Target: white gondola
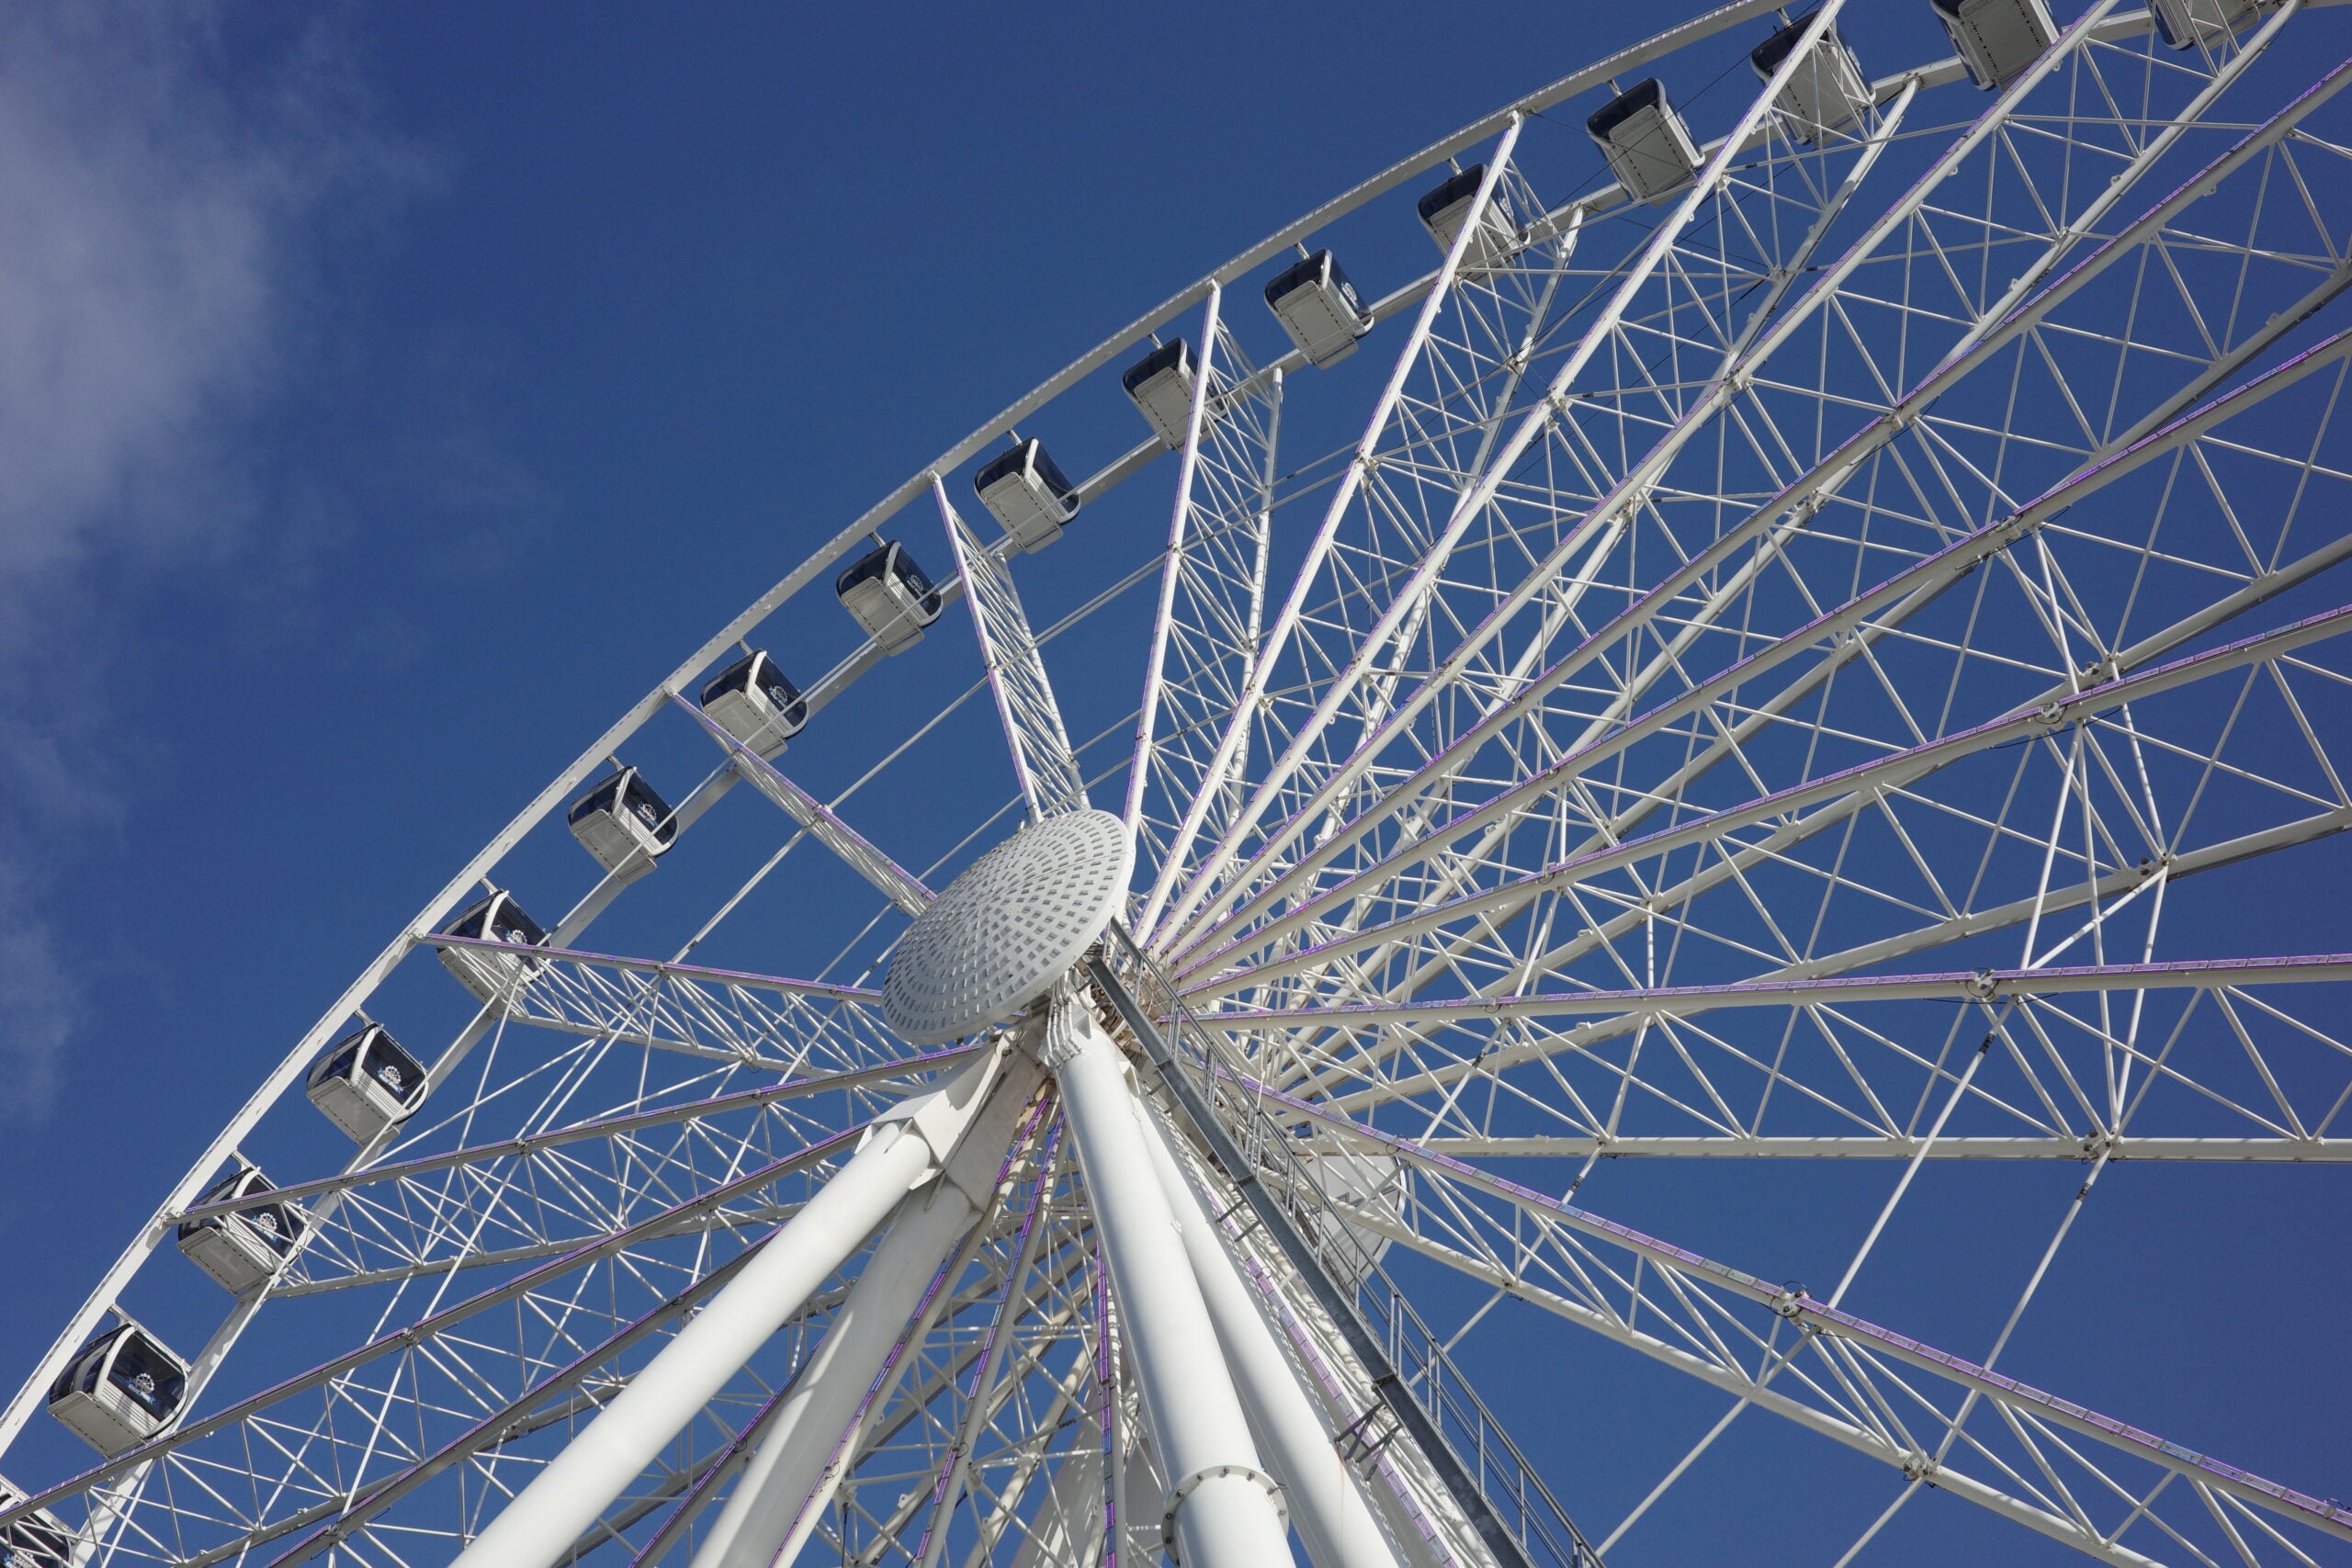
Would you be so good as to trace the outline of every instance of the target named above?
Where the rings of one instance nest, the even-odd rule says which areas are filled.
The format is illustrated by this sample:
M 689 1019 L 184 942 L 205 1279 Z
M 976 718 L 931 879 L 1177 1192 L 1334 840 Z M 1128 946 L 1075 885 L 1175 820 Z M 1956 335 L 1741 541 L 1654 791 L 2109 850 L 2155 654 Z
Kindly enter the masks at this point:
M 275 1190 L 257 1168 L 244 1167 L 231 1173 L 198 1199 L 198 1207 L 238 1202 L 236 1210 L 183 1223 L 175 1230 L 179 1250 L 232 1294 L 242 1296 L 274 1276 L 290 1254 L 306 1224 L 300 1205 L 270 1198 Z
M 516 954 L 468 947 L 442 947 L 438 951 L 439 961 L 476 997 L 486 1003 L 499 1000 L 537 971 L 539 962 Z M 494 889 L 444 929 L 440 934 L 492 941 L 515 946 L 536 946 L 546 941 L 546 933 L 506 891 Z
M 1121 382 L 1124 390 L 1166 446 L 1181 449 L 1186 438 L 1196 384 L 1194 366 L 1186 342 L 1181 337 L 1159 345 L 1122 374 Z
M 1329 366 L 1354 352 L 1358 340 L 1374 324 L 1351 282 L 1327 248 L 1302 259 L 1275 276 L 1264 288 L 1265 299 L 1298 351 L 1316 367 Z
M 627 884 L 643 875 L 675 840 L 677 827 L 672 808 L 650 786 L 636 768 L 626 765 L 591 788 L 569 810 L 566 822 L 574 836 L 618 883 Z
M 368 1023 L 340 1038 L 322 1052 L 307 1075 L 306 1092 L 312 1104 L 356 1143 L 368 1144 L 386 1128 L 403 1121 L 422 1104 L 428 1088 L 424 1068 L 380 1025 Z
M 1817 142 L 1824 132 L 1838 130 L 1856 121 L 1873 99 L 1857 60 L 1832 25 L 1805 61 L 1792 72 L 1776 102 L 1797 140 Z M 1815 15 L 1807 13 L 1783 24 L 1750 52 L 1751 65 L 1760 79 L 1769 80 L 1794 51 Z
M 1420 197 L 1416 208 L 1421 221 L 1441 251 L 1450 251 L 1466 220 L 1487 171 L 1482 163 L 1455 173 Z M 1482 215 L 1463 257 L 1464 273 L 1486 271 L 1510 255 L 1518 244 L 1518 231 L 1507 192 L 1498 186 Z
M 761 757 L 772 758 L 785 750 L 786 741 L 800 732 L 808 718 L 808 705 L 798 688 L 782 672 L 766 651 L 753 649 L 702 687 L 701 705 L 709 717 L 730 736 Z
M 899 541 L 877 542 L 875 547 L 842 573 L 836 581 L 836 595 L 845 608 L 887 654 L 894 655 L 922 640 L 924 628 L 937 619 L 943 604 L 939 592 Z
M 2175 49 L 2186 49 L 2203 39 L 2229 33 L 2256 13 L 2255 0 L 2152 0 L 2149 8 L 2166 44 Z
M 1654 206 L 1667 200 L 1690 181 L 1702 164 L 1699 150 L 1683 120 L 1669 104 L 1658 79 L 1650 77 L 1626 91 L 1588 118 L 1588 132 L 1601 148 L 1611 171 L 1631 199 Z
M 48 1509 L 36 1509 L 0 1527 L 0 1568 L 70 1568 L 75 1539 Z M 0 1509 L 13 1508 L 22 1503 L 29 1494 L 0 1478 Z
M 185 1398 L 188 1364 L 133 1324 L 125 1323 L 90 1341 L 67 1365 L 52 1385 L 47 1402 L 50 1413 L 104 1455 L 116 1455 L 157 1434 L 171 1421 Z
M 1080 505 L 1077 491 L 1035 437 L 1021 440 L 979 468 L 973 480 L 977 497 L 1025 553 L 1040 550 L 1058 539 L 1064 525 L 1077 517 Z
M 2042 0 L 1932 0 L 1932 6 L 1979 88 L 1994 90 L 2027 69 L 2054 39 L 2055 28 Z

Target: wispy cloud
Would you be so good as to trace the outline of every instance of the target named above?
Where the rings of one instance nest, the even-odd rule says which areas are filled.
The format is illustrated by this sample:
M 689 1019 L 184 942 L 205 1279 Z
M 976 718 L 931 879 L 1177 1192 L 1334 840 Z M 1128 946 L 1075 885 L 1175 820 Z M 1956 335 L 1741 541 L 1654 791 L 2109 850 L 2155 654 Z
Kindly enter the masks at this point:
M 52 837 L 106 809 L 89 784 L 114 761 L 99 727 L 68 718 L 88 705 L 58 700 L 59 680 L 89 673 L 88 646 L 105 641 L 117 592 L 187 561 L 231 558 L 249 541 L 264 481 L 242 438 L 319 323 L 318 249 L 351 212 L 413 178 L 413 168 L 374 128 L 333 17 L 82 0 L 33 0 L 0 10 L 0 1115 L 39 1115 L 54 1093 L 57 1060 L 84 1006 L 40 905 Z M 71 663 L 52 650 L 79 644 Z

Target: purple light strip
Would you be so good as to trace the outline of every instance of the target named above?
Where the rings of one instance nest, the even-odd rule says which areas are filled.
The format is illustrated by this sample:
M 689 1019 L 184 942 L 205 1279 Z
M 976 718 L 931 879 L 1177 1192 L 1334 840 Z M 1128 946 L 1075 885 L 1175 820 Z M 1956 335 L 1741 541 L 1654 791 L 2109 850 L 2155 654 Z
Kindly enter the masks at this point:
M 1102 1252 L 1101 1234 L 1098 1226 L 1093 1246 L 1093 1281 L 1096 1313 L 1096 1378 L 1100 1395 L 1098 1427 L 1102 1460 L 1104 1543 L 1101 1568 L 1119 1568 L 1121 1525 L 1118 1505 L 1121 1488 L 1120 1458 L 1116 1438 L 1116 1365 L 1111 1292 Z
M 984 1396 L 983 1381 L 991 1371 L 991 1356 L 1012 1314 L 1013 1301 L 1020 1283 L 1018 1274 L 1031 1237 L 1046 1204 L 1046 1185 L 1052 1179 L 1063 1129 L 1057 1122 L 1039 1157 L 1039 1167 L 1027 1210 L 1010 1252 L 1015 1266 L 1010 1269 L 969 1379 L 966 1398 L 967 1411 Z M 944 1454 L 933 1483 L 932 1508 L 913 1557 L 918 1562 L 924 1557 L 934 1531 L 945 1524 L 944 1514 L 948 1489 L 966 1455 L 960 1439 Z
M 2161 693 L 2201 674 L 2284 652 L 2352 628 L 2352 604 L 2346 604 L 2138 673 L 2111 680 L 2048 704 L 2008 714 L 1929 742 L 1884 755 L 1730 807 L 1563 861 L 1500 885 L 1306 948 L 1275 962 L 1225 976 L 1224 990 L 1309 968 L 1324 959 L 1459 919 L 1519 895 L 1532 895 L 1649 857 L 1835 796 L 1846 795 L 1878 774 L 1912 769 L 1928 773 L 1988 747 L 2013 732 L 2025 736 L 2094 716 L 2099 709 Z M 1320 908 L 1352 896 L 1343 885 L 1204 958 L 1188 973 L 1195 973 L 1242 942 L 1259 946 L 1272 933 L 1304 924 Z M 1460 829 L 1451 824 L 1423 841 L 1435 843 Z M 1212 990 L 1214 979 L 1184 989 L 1187 996 Z
M 896 1369 L 913 1342 L 911 1333 L 894 1346 L 832 1450 L 827 1465 L 808 1498 L 803 1499 L 787 1539 L 799 1531 L 801 1521 L 838 1472 L 848 1451 L 881 1391 L 891 1382 Z M 1002 1160 L 991 1192 L 1001 1192 L 1022 1151 L 1054 1099 L 1050 1083 L 1039 1089 L 1016 1135 Z M 912 1323 L 922 1323 L 956 1267 L 953 1257 L 939 1269 L 918 1307 Z
M 1966 1000 L 1986 1001 L 2004 997 L 2109 989 L 2111 982 L 2145 981 L 2149 989 L 2352 980 L 2352 954 L 2319 954 L 1935 973 L 1769 981 L 1555 993 L 1522 993 L 1422 1003 L 1344 1003 L 1292 1010 L 1253 1009 L 1193 1015 L 1196 1021 L 1207 1027 L 1278 1022 L 1400 1021 L 1438 1015 L 1505 1017 L 1675 1010 L 1673 1003 L 1699 1000 L 1724 1007 L 1819 1004 L 1823 1000 L 1944 999 L 1946 993 L 1959 989 Z
M 709 981 L 849 1001 L 879 1002 L 879 990 L 833 983 L 541 945 L 528 945 L 433 932 L 418 939 L 421 945 L 488 949 L 543 959 L 548 958 L 670 976 Z
M 2338 333 L 2167 423 L 2119 452 L 2077 470 L 2012 515 L 1979 528 L 1762 649 L 1732 664 L 1719 675 L 1633 719 L 1510 792 L 1425 833 L 1419 842 L 1430 846 L 1476 823 L 1481 814 L 1540 792 L 1543 783 L 1584 767 L 1674 709 L 1731 687 L 1809 645 L 1844 622 L 1867 615 L 1957 563 L 1968 569 L 2013 544 L 2093 488 L 2100 476 L 2122 464 L 2135 466 L 2173 445 L 2180 432 L 2197 433 L 2228 416 L 2234 402 L 2281 378 L 2290 383 L 2344 350 L 2352 332 Z M 1407 785 L 1421 785 L 1456 765 L 1461 758 L 1485 745 L 1521 711 L 1515 701 L 1499 713 L 1472 727 L 1286 874 L 1284 881 L 1338 854 L 1394 802 L 1408 799 Z M 1611 641 L 1698 580 L 1696 564 L 1671 576 L 1531 682 L 1525 691 L 1539 695 L 1554 687 Z M 1181 974 L 1190 974 L 1257 935 L 1232 942 L 1186 964 L 1183 958 L 1269 904 L 1271 889 L 1253 896 L 1174 955 Z M 1777 515 L 1795 504 L 1804 479 L 1782 492 L 1759 515 Z M 1299 826 L 1295 818 L 1271 835 L 1268 843 L 1283 843 Z
M 1285 1110 L 1520 1204 L 1555 1216 L 1570 1228 L 1603 1237 L 1679 1270 L 1723 1285 L 1804 1324 L 1884 1349 L 1896 1359 L 1951 1376 L 1995 1396 L 2034 1407 L 2060 1425 L 2137 1452 L 2143 1458 L 2218 1485 L 2222 1491 L 2258 1501 L 2332 1535 L 2352 1540 L 2352 1509 L 2312 1497 L 1844 1312 L 1799 1295 L 1792 1302 L 1785 1289 L 1431 1150 L 1407 1139 L 1373 1129 L 1257 1081 L 1219 1069 L 1218 1076 Z
M 682 1108 L 625 1114 L 465 1149 L 271 1189 L 272 1199 L 290 1201 L 321 1192 L 391 1180 L 492 1157 L 526 1157 L 549 1147 L 685 1120 Z M 692 1106 L 693 1116 L 712 1116 L 835 1089 L 849 1089 L 932 1070 L 971 1055 L 982 1047 L 976 1042 L 920 1054 L 898 1062 L 783 1081 L 763 1088 L 710 1099 Z M 246 1200 L 232 1200 L 192 1207 L 167 1217 L 175 1223 L 231 1213 L 249 1204 Z

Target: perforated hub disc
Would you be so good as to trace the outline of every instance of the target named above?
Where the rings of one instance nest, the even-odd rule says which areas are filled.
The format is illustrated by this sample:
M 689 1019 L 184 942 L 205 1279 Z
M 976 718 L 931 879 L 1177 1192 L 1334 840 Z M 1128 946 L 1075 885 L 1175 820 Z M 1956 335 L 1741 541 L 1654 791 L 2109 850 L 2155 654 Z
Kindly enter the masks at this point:
M 1081 956 L 1116 913 L 1133 869 L 1133 843 L 1121 819 L 1099 810 L 1084 810 L 1058 816 L 1018 832 L 967 868 L 915 921 L 893 957 L 882 990 L 882 1010 L 894 1032 L 911 1043 L 934 1044 L 957 1040 L 1007 1018 L 1046 988 Z

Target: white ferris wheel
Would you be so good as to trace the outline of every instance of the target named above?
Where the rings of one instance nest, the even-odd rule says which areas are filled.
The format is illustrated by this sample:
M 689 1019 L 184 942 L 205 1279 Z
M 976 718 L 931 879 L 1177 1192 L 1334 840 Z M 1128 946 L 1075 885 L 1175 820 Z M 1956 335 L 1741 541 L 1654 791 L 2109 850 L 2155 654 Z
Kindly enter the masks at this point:
M 2012 1375 L 2038 1292 L 2115 1165 L 2345 1161 L 2352 1071 L 2340 906 L 2313 906 L 2294 950 L 2243 953 L 2225 913 L 2352 822 L 2348 445 L 2332 428 L 2352 357 L 2352 37 L 2321 0 L 1908 0 L 1737 1 L 1570 73 L 1352 188 L 1142 315 L 850 520 L 623 715 L 449 881 L 279 1060 L 37 1359 L 0 1420 L 0 1543 L 15 1568 L 786 1563 L 1563 1568 L 1638 1560 L 1661 1519 L 1737 1506 L 1702 1478 L 1727 1429 L 1871 1560 L 1924 1519 L 1982 1562 L 2352 1562 L 2352 1518 L 2325 1461 L 2272 1480 L 2120 1403 Z M 1785 1185 L 1866 1168 L 1871 1213 L 1827 1277 L 1799 1285 L 1774 1235 L 1648 1235 L 1611 1212 L 1648 1173 L 1724 1163 Z M 1688 1432 L 1631 1504 L 1595 1512 L 1543 1410 L 1607 1384 L 1616 1427 Z M 2055 1162 L 2065 1201 L 2019 1207 L 2006 1273 L 1899 1241 L 1917 1204 L 1955 1203 Z M 1991 1304 L 1951 1337 L 1861 1310 L 1882 1276 Z

